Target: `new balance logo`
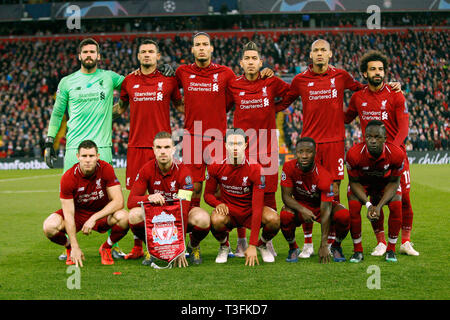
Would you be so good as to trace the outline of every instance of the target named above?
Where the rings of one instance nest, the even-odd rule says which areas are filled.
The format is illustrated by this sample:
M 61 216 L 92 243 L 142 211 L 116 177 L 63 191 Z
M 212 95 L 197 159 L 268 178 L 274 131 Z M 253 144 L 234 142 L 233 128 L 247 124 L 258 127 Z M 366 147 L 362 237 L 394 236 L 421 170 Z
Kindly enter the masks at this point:
M 226 181 L 228 179 L 226 178 L 228 177 L 224 176 L 220 179 Z
M 314 86 L 314 82 L 309 82 L 307 86 L 310 87 Z
M 190 79 L 194 79 L 196 76 L 197 75 L 191 74 L 189 77 Z
M 245 94 L 245 92 L 243 91 L 239 93 L 239 96 L 244 96 Z
M 84 187 L 80 187 L 77 191 L 80 192 L 84 191 L 86 189 Z
M 362 104 L 362 108 L 363 107 L 367 106 L 367 102 L 363 102 Z
M 161 181 L 156 181 L 155 180 L 154 185 L 160 185 L 161 183 Z
M 136 89 L 140 87 L 140 86 L 141 85 L 137 84 L 133 86 L 133 89 Z

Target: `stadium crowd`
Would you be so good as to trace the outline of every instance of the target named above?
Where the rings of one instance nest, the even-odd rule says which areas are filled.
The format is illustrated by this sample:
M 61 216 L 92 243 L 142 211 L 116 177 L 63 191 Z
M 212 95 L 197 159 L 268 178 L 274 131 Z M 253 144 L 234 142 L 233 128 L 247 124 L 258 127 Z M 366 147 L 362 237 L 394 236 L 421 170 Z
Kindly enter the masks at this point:
M 410 113 L 410 129 L 407 145 L 408 150 L 448 150 L 449 121 L 448 102 L 449 91 L 448 66 L 448 32 L 405 31 L 382 34 L 359 34 L 347 32 L 336 34 L 326 33 L 319 36 L 330 41 L 334 54 L 331 63 L 350 72 L 359 81 L 364 82 L 358 70 L 358 59 L 366 50 L 375 49 L 383 51 L 392 59 L 387 79 L 400 81 L 407 100 Z M 69 40 L 0 42 L 0 151 L 0 157 L 41 157 L 45 137 L 58 83 L 62 77 L 79 69 L 80 64 L 76 55 L 78 41 Z M 252 40 L 261 46 L 265 66 L 272 68 L 278 76 L 289 79 L 306 69 L 309 62 L 309 47 L 318 35 L 286 33 L 273 37 L 256 34 Z M 101 40 L 102 60 L 100 68 L 109 69 L 125 75 L 133 71 L 138 64 L 136 56 L 137 41 L 123 38 L 119 41 Z M 215 48 L 212 61 L 231 67 L 236 74 L 242 73 L 239 66 L 240 48 L 249 38 L 217 37 L 212 42 Z M 163 62 L 171 64 L 175 69 L 179 64 L 192 63 L 190 38 L 177 36 L 159 41 Z M 302 128 L 301 104 L 298 100 L 285 111 L 284 132 L 287 147 L 291 150 Z M 128 136 L 128 114 L 126 113 L 113 122 L 113 155 L 126 155 Z M 361 140 L 361 132 L 356 122 L 346 126 L 346 147 Z M 172 126 L 178 136 L 183 126 L 183 115 L 172 110 Z M 63 155 L 65 142 L 64 137 L 60 142 L 59 155 Z M 345 101 L 349 101 L 352 92 L 346 92 Z

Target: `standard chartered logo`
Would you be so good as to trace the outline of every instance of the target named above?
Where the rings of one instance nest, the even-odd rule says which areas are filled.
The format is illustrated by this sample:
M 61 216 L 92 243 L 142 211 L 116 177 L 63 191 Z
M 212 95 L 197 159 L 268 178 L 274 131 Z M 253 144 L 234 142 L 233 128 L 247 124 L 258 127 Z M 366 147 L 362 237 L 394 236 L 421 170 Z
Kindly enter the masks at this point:
M 157 94 L 157 101 L 162 101 L 163 99 L 163 93 L 159 92 Z

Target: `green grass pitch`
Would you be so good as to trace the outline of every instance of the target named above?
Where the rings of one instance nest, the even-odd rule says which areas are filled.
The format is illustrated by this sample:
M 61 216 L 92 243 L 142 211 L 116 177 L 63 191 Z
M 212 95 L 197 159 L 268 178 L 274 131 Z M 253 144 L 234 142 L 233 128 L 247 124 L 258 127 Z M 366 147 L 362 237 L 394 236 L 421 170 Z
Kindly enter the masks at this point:
M 450 188 L 449 183 L 450 165 L 429 166 L 412 165 L 412 191 L 411 196 L 414 213 L 412 240 L 420 253 L 419 257 L 398 256 L 398 264 L 386 263 L 382 257 L 371 257 L 370 253 L 376 242 L 363 207 L 363 243 L 365 250 L 365 259 L 361 264 L 341 263 L 319 264 L 317 256 L 291 264 L 285 262 L 288 247 L 280 231 L 273 241 L 278 254 L 274 264 L 264 264 L 259 255 L 260 265 L 252 268 L 244 266 L 244 259 L 234 258 L 223 265 L 216 265 L 214 261 L 219 245 L 210 233 L 202 243 L 201 247 L 204 263 L 199 266 L 191 266 L 185 269 L 156 270 L 141 265 L 141 261 L 118 261 L 112 266 L 101 266 L 98 250 L 106 235 L 95 233 L 88 237 L 79 234 L 79 241 L 86 258 L 80 276 L 80 289 L 69 289 L 67 285 L 70 275 L 67 266 L 56 258 L 63 250 L 46 239 L 42 231 L 42 223 L 50 213 L 60 208 L 58 189 L 61 170 L 15 171 L 0 171 L 0 299 L 146 299 L 176 299 L 223 300 L 244 299 L 279 300 L 337 299 L 450 299 L 450 258 L 447 234 L 450 230 L 449 213 Z M 380 271 L 380 289 L 369 289 L 367 283 L 372 274 L 370 266 L 377 266 Z M 121 248 L 128 253 L 134 241 L 130 232 L 120 243 Z M 344 253 L 348 259 L 352 253 L 352 242 L 349 234 L 343 243 Z M 313 237 L 316 253 L 320 240 L 320 225 L 315 223 Z M 344 180 L 341 190 L 341 198 L 347 206 L 345 194 L 348 180 Z M 118 169 L 116 173 L 124 186 L 125 169 Z M 297 242 L 303 244 L 303 230 L 297 228 Z M 233 229 L 230 235 L 231 245 L 235 247 L 236 233 Z M 279 210 L 283 204 L 278 191 L 277 198 Z M 124 196 L 128 197 L 128 191 L 124 190 Z M 203 203 L 204 208 L 211 209 Z

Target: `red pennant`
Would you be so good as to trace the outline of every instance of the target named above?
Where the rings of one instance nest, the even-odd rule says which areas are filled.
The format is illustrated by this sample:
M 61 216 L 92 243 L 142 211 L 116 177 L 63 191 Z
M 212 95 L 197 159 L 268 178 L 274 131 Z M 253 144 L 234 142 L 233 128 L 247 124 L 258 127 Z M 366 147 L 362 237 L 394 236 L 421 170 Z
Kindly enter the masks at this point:
M 151 256 L 169 263 L 169 264 L 180 255 L 185 253 L 186 250 L 184 236 L 184 219 L 182 211 L 182 201 L 176 201 L 162 206 L 153 204 L 146 202 L 142 203 L 145 214 L 145 223 L 146 241 L 147 249 Z

